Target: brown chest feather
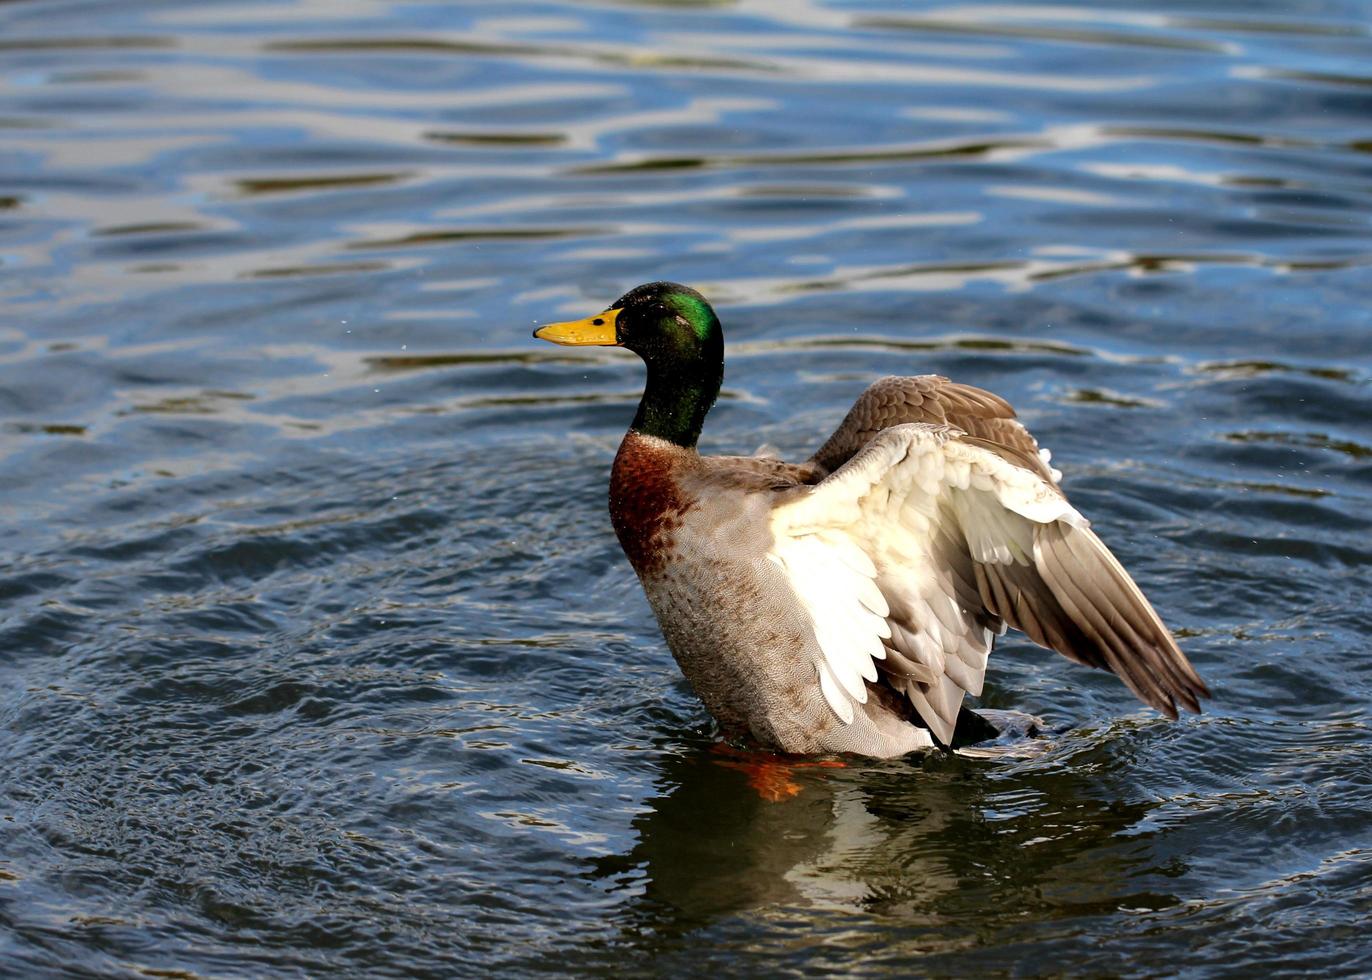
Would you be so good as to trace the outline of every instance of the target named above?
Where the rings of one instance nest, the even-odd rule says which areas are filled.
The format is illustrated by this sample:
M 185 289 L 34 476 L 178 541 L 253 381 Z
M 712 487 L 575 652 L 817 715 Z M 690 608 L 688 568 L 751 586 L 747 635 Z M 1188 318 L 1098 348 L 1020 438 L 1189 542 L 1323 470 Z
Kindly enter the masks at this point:
M 678 455 L 684 451 L 657 445 L 631 432 L 621 445 L 613 466 L 610 483 L 609 507 L 613 525 L 624 552 L 640 575 L 658 571 L 672 556 L 674 545 L 673 532 L 680 527 L 682 516 L 692 508 L 692 502 L 683 495 L 678 484 L 678 478 L 686 463 Z

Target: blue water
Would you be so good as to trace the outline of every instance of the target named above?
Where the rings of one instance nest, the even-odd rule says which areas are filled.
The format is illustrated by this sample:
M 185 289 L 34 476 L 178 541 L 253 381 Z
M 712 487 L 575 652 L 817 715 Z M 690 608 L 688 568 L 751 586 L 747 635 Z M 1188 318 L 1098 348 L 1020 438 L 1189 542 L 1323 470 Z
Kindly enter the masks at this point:
M 17 0 L 0 8 L 0 974 L 11 976 L 434 976 L 538 973 L 1348 975 L 1372 973 L 1372 659 L 1366 655 L 1372 559 L 1372 6 L 1365 2 L 928 4 L 770 0 L 710 3 L 84 2 Z M 983 705 L 1042 715 L 1054 732 L 1022 752 L 990 758 L 930 757 L 795 770 L 795 797 L 763 799 L 678 674 L 608 525 L 607 467 L 641 389 L 642 366 L 624 351 L 555 349 L 528 339 L 533 324 L 595 312 L 635 283 L 665 278 L 692 284 L 714 299 L 729 340 L 724 395 L 705 426 L 704 451 L 810 454 L 874 377 L 939 372 L 1008 397 L 1065 473 L 1065 488 L 1142 585 L 1216 694 L 1203 716 L 1167 723 L 1115 681 L 1008 636 L 993 659 Z

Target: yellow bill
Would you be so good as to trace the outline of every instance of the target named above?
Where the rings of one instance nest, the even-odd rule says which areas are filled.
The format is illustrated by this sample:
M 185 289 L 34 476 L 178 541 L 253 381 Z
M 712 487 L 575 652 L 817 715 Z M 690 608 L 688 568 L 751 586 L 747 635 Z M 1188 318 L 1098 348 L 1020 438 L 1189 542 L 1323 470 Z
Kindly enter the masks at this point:
M 536 338 L 567 346 L 618 346 L 615 322 L 621 310 L 613 309 L 597 315 L 580 320 L 548 324 L 537 329 L 533 334 Z

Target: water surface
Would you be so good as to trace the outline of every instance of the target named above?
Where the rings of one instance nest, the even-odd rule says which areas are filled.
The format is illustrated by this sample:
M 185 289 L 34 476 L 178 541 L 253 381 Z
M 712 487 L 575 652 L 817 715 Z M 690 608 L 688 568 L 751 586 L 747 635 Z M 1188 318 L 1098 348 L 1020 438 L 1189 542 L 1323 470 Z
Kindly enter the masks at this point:
M 503 972 L 980 974 L 1369 973 L 1372 899 L 1372 659 L 1366 655 L 1372 515 L 1372 8 L 1365 2 L 950 4 L 744 0 L 734 3 L 18 2 L 0 9 L 0 972 L 16 976 L 482 975 Z M 1056 731 L 1029 753 L 986 759 L 936 756 L 795 770 L 795 796 L 764 800 L 680 678 L 608 526 L 606 469 L 641 388 L 641 365 L 623 351 L 563 351 L 528 340 L 533 323 L 595 312 L 631 285 L 661 277 L 692 283 L 717 301 L 728 339 L 727 380 L 702 448 L 743 453 L 766 441 L 804 457 L 826 436 L 864 385 L 884 373 L 942 373 L 1005 395 L 1054 454 L 1071 495 L 1149 594 L 1217 695 L 1203 716 L 1171 724 L 1140 706 L 1117 681 L 1008 636 L 993 661 L 983 704 L 1041 715 Z

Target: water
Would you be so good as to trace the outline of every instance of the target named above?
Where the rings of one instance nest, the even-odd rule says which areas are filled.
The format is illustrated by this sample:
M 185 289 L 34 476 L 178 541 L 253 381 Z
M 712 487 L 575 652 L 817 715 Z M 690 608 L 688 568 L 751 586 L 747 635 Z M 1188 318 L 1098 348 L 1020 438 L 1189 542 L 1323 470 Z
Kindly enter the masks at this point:
M 734 3 L 20 2 L 0 7 L 0 722 L 0 973 L 15 976 L 400 976 L 591 971 L 642 973 L 1372 973 L 1372 659 L 1366 655 L 1372 551 L 1372 313 L 1372 7 L 1364 2 L 926 5 L 759 0 Z M 1066 473 L 1067 490 L 1145 587 L 1217 695 L 1203 716 L 1172 725 L 1139 706 L 1118 682 L 1009 637 L 994 659 L 984 704 L 1042 715 L 1058 730 L 1033 753 L 990 759 L 934 757 L 795 770 L 795 797 L 763 800 L 680 679 L 608 526 L 607 467 L 642 384 L 638 361 L 621 351 L 567 352 L 528 339 L 534 323 L 593 312 L 633 284 L 662 277 L 694 284 L 716 299 L 729 342 L 725 394 L 706 425 L 705 450 L 743 453 L 766 441 L 804 457 L 825 437 L 866 382 L 883 373 L 944 373 L 1010 398 Z

